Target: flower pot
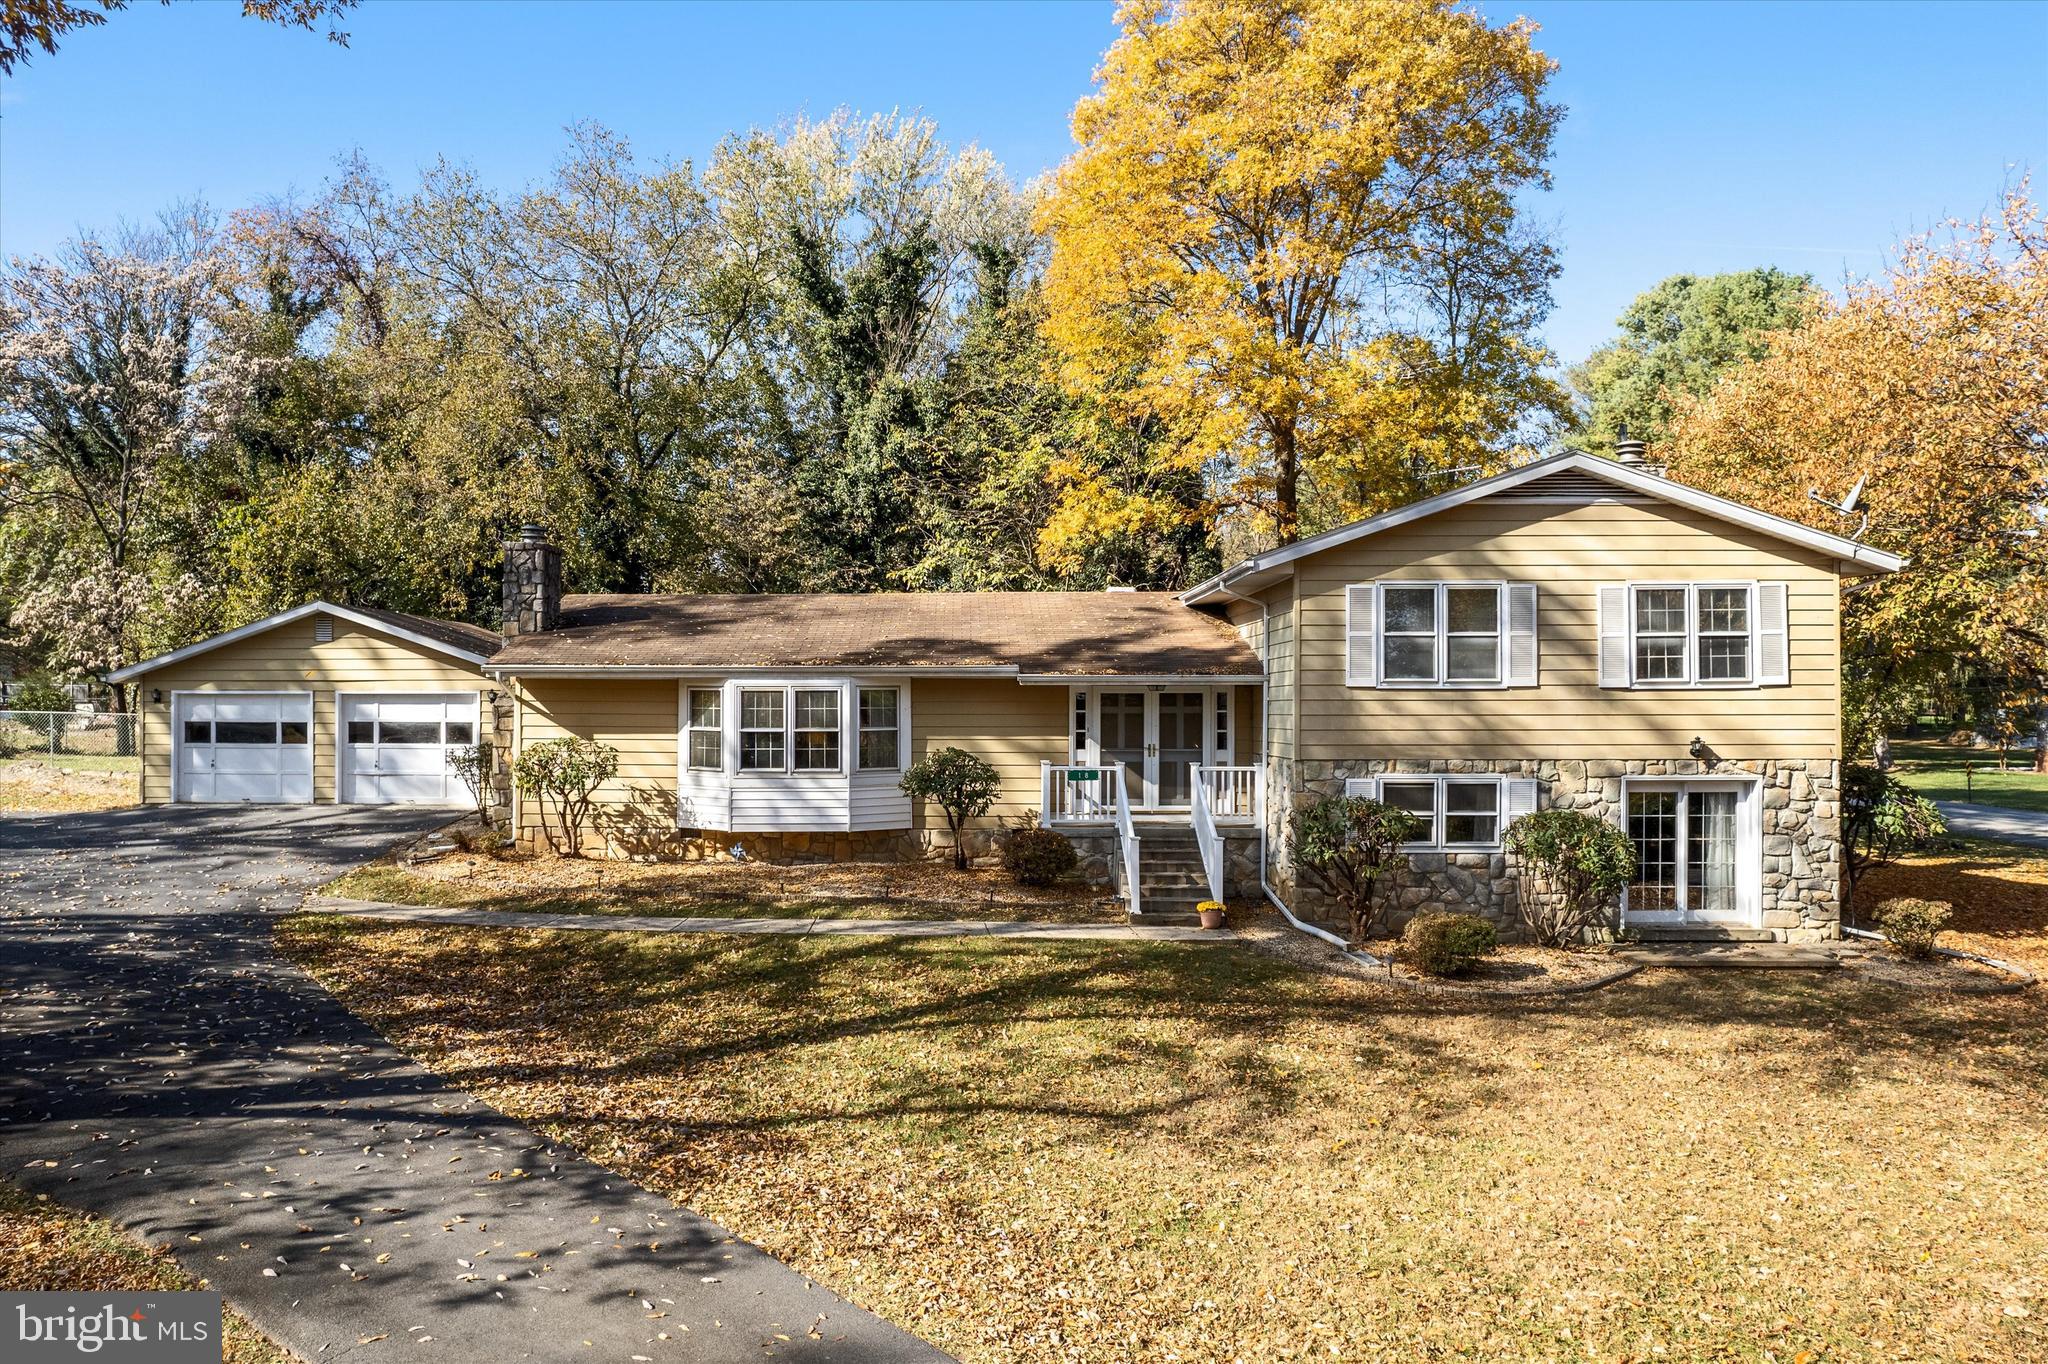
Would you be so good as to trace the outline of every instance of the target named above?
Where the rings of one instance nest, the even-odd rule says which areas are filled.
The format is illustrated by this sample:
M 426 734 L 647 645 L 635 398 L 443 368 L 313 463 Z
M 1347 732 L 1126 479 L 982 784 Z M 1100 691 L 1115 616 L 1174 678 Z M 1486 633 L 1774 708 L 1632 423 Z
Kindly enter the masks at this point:
M 1226 919 L 1225 910 L 1219 909 L 1203 909 L 1199 911 L 1201 927 L 1208 930 L 1221 929 L 1226 926 Z

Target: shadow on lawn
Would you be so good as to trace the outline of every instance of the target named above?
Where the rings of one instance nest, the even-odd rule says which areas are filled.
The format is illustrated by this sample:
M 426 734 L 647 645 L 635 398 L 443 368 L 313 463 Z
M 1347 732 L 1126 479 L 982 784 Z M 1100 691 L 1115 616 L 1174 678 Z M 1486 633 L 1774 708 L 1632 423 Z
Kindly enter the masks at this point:
M 399 950 L 369 953 L 363 1004 L 384 1032 L 402 1039 L 435 1038 L 462 1049 L 439 1068 L 462 1087 L 528 1086 L 527 1120 L 565 1126 L 595 1122 L 625 1140 L 654 1142 L 687 1168 L 692 1137 L 752 1137 L 889 1120 L 942 1124 L 1021 1115 L 1076 1124 L 1097 1138 L 1200 1119 L 1213 1102 L 1242 1122 L 1312 1114 L 1367 1070 L 1412 1078 L 1438 1120 L 1512 1104 L 1530 1055 L 1616 1054 L 1645 1045 L 1653 1032 L 1685 1049 L 1761 1056 L 1794 1093 L 1821 1098 L 1853 1090 L 1865 1067 L 1948 1064 L 1966 1084 L 2013 1096 L 2048 1088 L 2048 1053 L 2033 1044 L 2048 1016 L 2034 997 L 1939 998 L 1828 974 L 1663 971 L 1548 1007 L 1397 994 L 1235 949 L 1167 944 L 1004 944 L 831 939 L 658 939 L 621 935 L 438 932 L 410 936 Z M 583 1096 L 672 1076 L 716 1081 L 738 1097 L 685 1124 L 631 1110 L 592 1112 Z M 381 932 L 352 921 L 308 922 L 298 956 L 347 976 L 358 935 Z M 794 1074 L 806 1067 L 847 1068 L 859 1086 L 827 1086 L 824 1101 Z

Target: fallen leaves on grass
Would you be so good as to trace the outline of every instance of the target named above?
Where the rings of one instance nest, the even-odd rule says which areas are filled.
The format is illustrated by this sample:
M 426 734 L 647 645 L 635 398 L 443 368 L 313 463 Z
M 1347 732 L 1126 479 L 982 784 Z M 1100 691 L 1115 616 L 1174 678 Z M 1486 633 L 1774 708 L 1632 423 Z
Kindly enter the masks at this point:
M 166 1252 L 146 1248 L 103 1220 L 33 1196 L 11 1184 L 0 1182 L 0 1291 L 125 1291 L 188 1290 L 202 1286 L 178 1267 Z M 266 1338 L 237 1313 L 226 1310 L 224 1364 L 297 1364 L 297 1357 Z
M 0 812 L 29 813 L 77 813 L 124 808 L 138 803 L 138 772 L 71 770 L 32 758 L 0 762 Z
M 1112 921 L 1117 911 L 1104 892 L 1074 883 L 1041 890 L 1019 886 L 1000 870 L 982 867 L 959 873 L 945 863 L 831 863 L 785 866 L 760 863 L 653 863 L 513 854 L 501 857 L 461 854 L 411 867 L 387 860 L 351 872 L 324 888 L 332 895 L 397 903 L 567 913 L 675 916 L 1024 919 L 1051 922 Z
M 2048 1214 L 2038 1183 L 2048 1152 L 2048 1065 L 2039 998 L 1935 996 L 1824 975 L 1650 972 L 1573 1002 L 1532 1009 L 1402 995 L 1237 949 L 1177 945 L 718 939 L 434 928 L 301 918 L 282 926 L 281 943 L 357 1010 L 446 1077 L 602 1162 L 675 1197 L 966 1361 L 1209 1361 L 1326 1358 L 1668 1359 L 1997 1360 L 2047 1356 Z
M 1947 901 L 1955 913 L 1939 944 L 2013 962 L 2048 977 L 2048 850 L 2033 850 L 2012 845 L 1975 841 L 1954 848 L 1914 855 L 1867 873 L 1855 892 L 1860 915 L 1868 920 L 1884 900 L 1902 896 Z

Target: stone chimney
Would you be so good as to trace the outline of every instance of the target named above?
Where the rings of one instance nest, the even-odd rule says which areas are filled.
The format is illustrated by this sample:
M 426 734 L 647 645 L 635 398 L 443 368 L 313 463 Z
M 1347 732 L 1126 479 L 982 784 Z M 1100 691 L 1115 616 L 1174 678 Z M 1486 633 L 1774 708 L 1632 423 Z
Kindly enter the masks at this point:
M 558 548 L 547 542 L 540 526 L 530 523 L 521 526 L 517 539 L 505 541 L 502 590 L 502 634 L 508 638 L 549 630 L 558 624 L 561 598 L 561 555 Z
M 1615 449 L 1615 459 L 1621 464 L 1642 469 L 1646 464 L 1646 445 L 1642 440 L 1630 438 L 1625 422 L 1618 425 Z

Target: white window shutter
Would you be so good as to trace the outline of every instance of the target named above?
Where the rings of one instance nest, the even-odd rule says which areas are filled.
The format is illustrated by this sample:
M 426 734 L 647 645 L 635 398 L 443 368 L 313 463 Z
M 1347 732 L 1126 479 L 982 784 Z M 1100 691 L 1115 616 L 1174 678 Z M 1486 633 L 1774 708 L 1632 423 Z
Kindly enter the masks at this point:
M 1538 781 L 1531 778 L 1509 778 L 1506 782 L 1504 822 L 1503 829 L 1511 826 L 1517 818 L 1536 812 L 1538 799 Z
M 1787 584 L 1782 582 L 1767 582 L 1758 584 L 1757 621 L 1757 674 L 1759 685 L 1770 686 L 1789 685 L 1789 634 Z
M 1629 592 L 1626 584 L 1602 584 L 1598 590 L 1598 655 L 1599 685 L 1604 688 L 1628 688 L 1631 684 L 1629 612 Z
M 1536 584 L 1510 583 L 1507 587 L 1507 661 L 1505 680 L 1508 686 L 1535 686 L 1538 682 L 1538 613 Z
M 1349 584 L 1346 589 L 1346 684 L 1350 686 L 1369 687 L 1376 685 L 1377 657 L 1378 653 L 1375 606 L 1375 585 L 1371 583 Z
M 1346 798 L 1376 798 L 1376 778 L 1347 778 L 1344 783 L 1344 794 Z

